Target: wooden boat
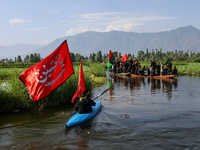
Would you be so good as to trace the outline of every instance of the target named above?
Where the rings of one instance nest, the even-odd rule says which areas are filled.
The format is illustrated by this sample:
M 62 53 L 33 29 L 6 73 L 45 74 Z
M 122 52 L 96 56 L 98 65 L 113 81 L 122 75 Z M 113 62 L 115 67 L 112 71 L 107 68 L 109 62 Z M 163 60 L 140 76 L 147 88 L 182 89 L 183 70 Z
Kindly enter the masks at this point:
M 91 120 L 100 112 L 101 106 L 101 101 L 97 101 L 95 106 L 92 106 L 93 110 L 92 112 L 84 114 L 79 114 L 78 112 L 70 118 L 68 122 L 66 123 L 65 128 L 71 127 L 85 123 Z
M 131 74 L 131 77 L 136 77 L 149 78 L 162 79 L 172 79 L 178 75 L 167 75 L 153 76 L 153 77 L 149 75 L 139 75 Z
M 126 73 L 118 73 L 110 72 L 110 76 L 120 76 L 118 77 L 126 76 L 130 76 L 132 74 L 130 72 Z

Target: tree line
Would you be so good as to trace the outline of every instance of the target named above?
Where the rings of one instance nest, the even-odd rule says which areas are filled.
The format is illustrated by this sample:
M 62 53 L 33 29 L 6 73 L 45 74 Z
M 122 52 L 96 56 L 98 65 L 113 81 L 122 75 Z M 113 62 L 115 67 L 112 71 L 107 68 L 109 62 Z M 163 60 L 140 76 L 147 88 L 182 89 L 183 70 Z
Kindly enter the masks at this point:
M 134 54 L 126 54 L 130 57 L 128 58 L 136 59 L 140 61 L 147 61 L 151 60 L 162 61 L 166 61 L 169 57 L 171 61 L 187 61 L 200 62 L 200 53 L 198 52 L 199 53 L 192 52 L 188 50 L 186 52 L 180 51 L 174 50 L 176 51 L 170 51 L 166 53 L 163 53 L 161 48 L 160 50 L 157 49 L 152 49 L 150 52 L 147 47 L 146 52 L 145 52 L 142 50 L 138 51 L 137 56 L 138 57 L 134 57 Z M 80 54 L 77 53 L 75 54 L 71 52 L 70 53 L 71 58 L 72 62 L 80 62 L 80 60 L 88 62 L 97 62 L 101 63 L 103 62 L 107 63 L 108 53 L 103 55 L 101 51 L 98 51 L 95 55 L 95 53 L 90 54 L 90 56 L 84 56 Z M 9 63 L 7 64 L 16 63 L 35 63 L 39 62 L 43 59 L 39 53 L 33 53 L 35 54 L 26 55 L 26 57 L 22 60 L 21 56 L 15 57 L 15 60 L 9 59 L 8 58 L 2 59 L 1 58 L 0 63 Z M 117 56 L 120 55 L 121 57 L 121 53 L 116 51 L 113 52 L 113 60 L 121 60 L 121 58 Z
M 186 52 L 182 51 L 174 50 L 176 51 L 170 51 L 166 53 L 163 53 L 161 48 L 160 50 L 157 49 L 152 49 L 149 53 L 148 47 L 146 50 L 146 54 L 145 52 L 141 50 L 142 51 L 138 51 L 137 55 L 137 59 L 141 61 L 148 61 L 150 60 L 163 61 L 167 60 L 169 57 L 171 61 L 185 61 L 200 62 L 200 54 L 199 52 L 197 53 L 187 50 Z

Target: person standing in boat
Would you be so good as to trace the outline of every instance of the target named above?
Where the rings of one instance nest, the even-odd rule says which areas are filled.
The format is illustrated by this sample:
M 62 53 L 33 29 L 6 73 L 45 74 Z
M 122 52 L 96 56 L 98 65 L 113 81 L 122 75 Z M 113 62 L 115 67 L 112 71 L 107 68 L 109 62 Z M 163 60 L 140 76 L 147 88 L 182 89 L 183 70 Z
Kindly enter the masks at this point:
M 78 111 L 79 114 L 83 114 L 88 113 L 92 111 L 92 106 L 94 106 L 97 104 L 91 99 L 90 98 L 90 91 L 86 90 L 85 90 L 82 95 L 81 95 L 79 100 L 78 101 L 75 106 L 75 111 Z
M 132 65 L 132 72 L 130 73 L 135 74 L 135 62 L 133 62 Z
M 129 65 L 127 61 L 123 64 L 123 71 L 124 73 L 128 72 L 128 69 Z
M 154 75 L 155 75 L 156 63 L 154 59 L 152 63 L 152 64 L 154 71 Z
M 116 63 L 117 65 L 117 73 L 120 73 L 120 63 L 118 59 Z
M 156 67 L 157 75 L 158 76 L 160 76 L 160 67 L 159 62 L 158 62 Z
M 145 70 L 146 70 L 145 66 L 144 66 L 140 74 L 143 75 L 144 75 Z
M 164 75 L 164 65 L 162 61 L 161 67 L 160 65 L 161 74 Z
M 131 72 L 132 70 L 132 63 L 133 65 L 132 58 L 129 62 L 129 65 L 128 72 Z
M 164 70 L 165 74 L 165 75 L 169 75 L 169 65 L 167 64 Z
M 153 65 L 152 64 L 152 68 L 150 72 L 150 76 L 153 77 L 155 75 L 155 71 L 153 70 L 155 70 Z
M 169 61 L 168 65 L 169 69 L 169 74 L 173 73 L 172 72 L 172 64 L 170 60 Z
M 172 74 L 175 75 L 177 75 L 177 70 L 178 70 L 175 65 L 173 71 L 172 69 Z

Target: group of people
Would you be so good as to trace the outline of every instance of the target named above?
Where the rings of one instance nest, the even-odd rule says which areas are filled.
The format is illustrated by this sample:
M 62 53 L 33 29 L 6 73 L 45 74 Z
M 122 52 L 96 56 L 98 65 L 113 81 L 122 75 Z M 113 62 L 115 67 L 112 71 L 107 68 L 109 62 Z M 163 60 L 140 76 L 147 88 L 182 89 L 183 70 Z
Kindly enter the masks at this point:
M 164 66 L 163 61 L 160 66 L 159 61 L 157 64 L 154 59 L 153 62 L 151 59 L 150 61 L 150 75 L 153 76 L 158 75 L 156 76 L 165 75 L 177 75 L 177 70 L 178 70 L 175 65 L 173 71 L 172 68 L 172 64 L 170 60 L 168 62 L 164 68 Z
M 145 68 L 145 65 L 141 70 L 141 66 L 140 64 L 137 60 L 133 61 L 132 59 L 130 60 L 125 62 L 121 61 L 117 61 L 113 63 L 112 68 L 112 72 L 119 73 L 125 73 L 130 72 L 133 74 L 140 75 L 144 75 L 144 72 L 147 71 L 148 75 L 154 76 L 157 75 L 157 76 L 164 75 L 170 75 L 172 74 L 177 75 L 177 69 L 175 65 L 173 71 L 172 68 L 172 63 L 169 61 L 165 68 L 164 67 L 163 61 L 161 65 L 160 64 L 155 62 L 155 60 L 152 61 L 151 59 L 150 64 L 150 70 L 149 68 Z M 75 112 L 82 114 L 88 113 L 92 111 L 92 106 L 95 106 L 96 103 L 90 98 L 90 91 L 87 90 L 86 89 L 80 97 L 75 106 Z
M 117 61 L 113 63 L 112 68 L 112 72 L 119 73 L 124 73 L 131 72 L 133 74 L 141 74 L 142 72 L 142 70 L 146 69 L 144 67 L 141 71 L 141 69 L 140 63 L 136 60 L 137 61 L 133 61 L 132 59 L 130 60 L 125 62 L 117 60 Z
M 178 70 L 175 65 L 173 71 L 172 68 L 172 64 L 170 60 L 169 61 L 167 65 L 164 65 L 162 61 L 161 66 L 160 64 L 155 62 L 155 60 L 150 60 L 150 66 L 149 68 L 144 66 L 142 69 L 139 61 L 131 59 L 125 62 L 117 60 L 117 61 L 113 63 L 111 71 L 117 73 L 125 73 L 130 72 L 132 74 L 141 75 L 145 75 L 145 71 L 146 71 L 146 75 L 150 75 L 153 76 L 158 75 L 156 76 L 165 75 L 177 75 L 177 70 Z

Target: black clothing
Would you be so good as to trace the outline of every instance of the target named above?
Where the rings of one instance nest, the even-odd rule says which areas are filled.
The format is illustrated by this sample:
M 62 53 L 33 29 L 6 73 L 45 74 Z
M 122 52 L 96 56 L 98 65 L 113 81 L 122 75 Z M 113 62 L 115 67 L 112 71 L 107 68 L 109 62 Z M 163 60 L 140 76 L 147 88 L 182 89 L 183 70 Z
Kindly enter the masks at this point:
M 147 72 L 148 70 L 148 75 L 150 75 L 150 70 L 148 68 Z
M 91 112 L 92 111 L 92 107 L 90 106 L 95 106 L 96 103 L 92 100 L 90 98 L 86 98 L 88 99 L 80 100 L 78 101 L 75 106 L 75 111 L 78 111 L 78 113 L 82 114 Z
M 157 75 L 160 76 L 160 65 L 157 65 L 156 67 L 157 71 Z
M 128 72 L 131 72 L 132 68 L 132 64 L 133 63 L 129 62 L 129 67 Z
M 135 74 L 135 64 L 133 64 L 132 67 L 132 74 Z
M 156 64 L 153 60 L 152 64 L 153 62 L 152 67 L 153 65 L 153 68 L 155 74 Z
M 173 71 L 172 70 L 172 63 L 170 61 L 168 64 L 169 68 L 169 72 Z
M 127 72 L 129 64 L 126 62 L 125 62 L 123 66 L 124 66 L 124 70 L 123 71 L 124 73 Z
M 120 67 L 120 63 L 121 62 L 117 61 L 117 67 Z
M 177 69 L 175 67 L 172 71 L 173 76 L 174 75 L 177 75 Z
M 155 74 L 155 72 L 153 68 L 150 73 L 151 76 L 153 77 Z

